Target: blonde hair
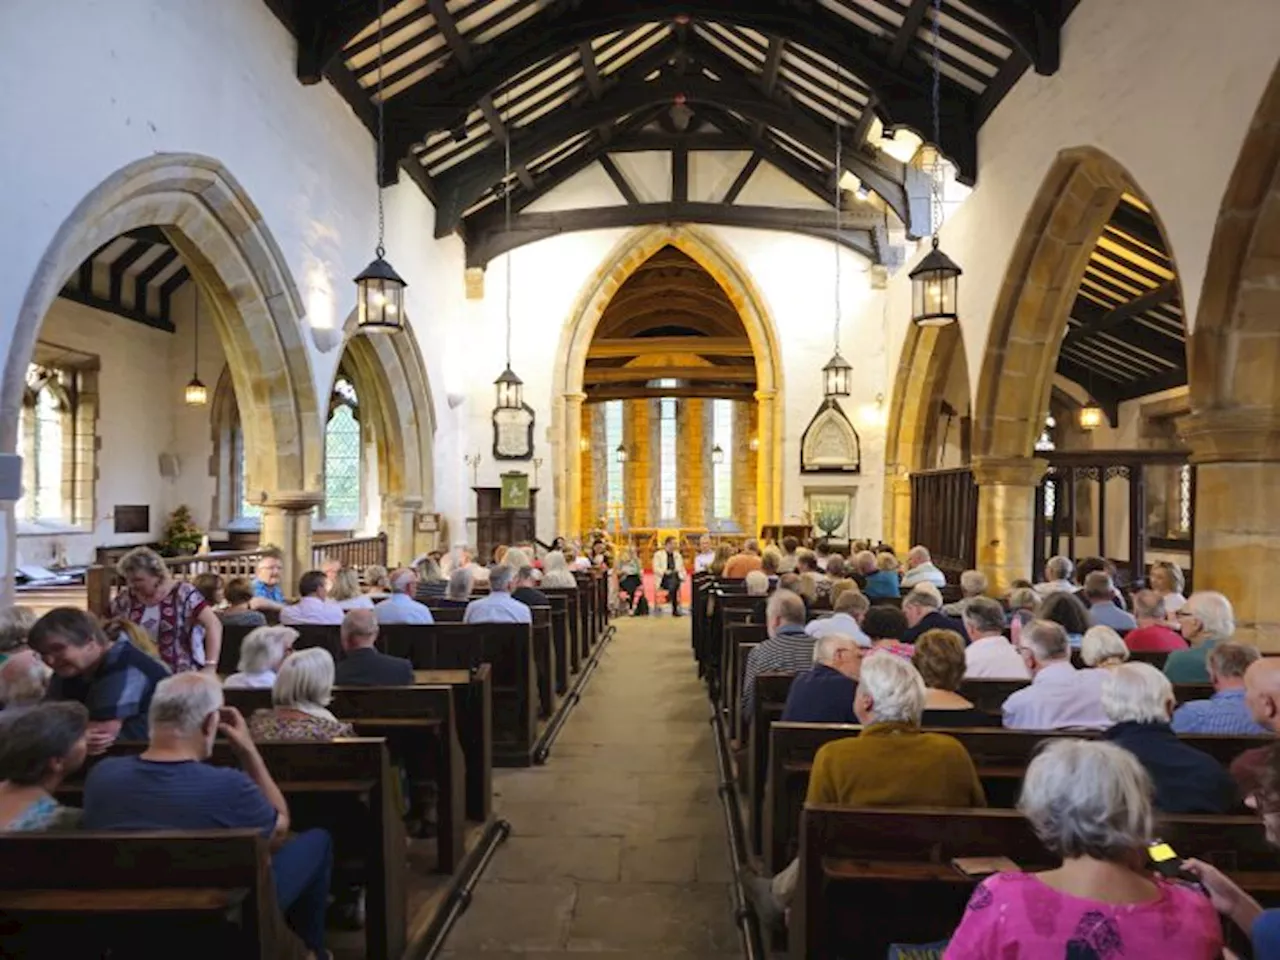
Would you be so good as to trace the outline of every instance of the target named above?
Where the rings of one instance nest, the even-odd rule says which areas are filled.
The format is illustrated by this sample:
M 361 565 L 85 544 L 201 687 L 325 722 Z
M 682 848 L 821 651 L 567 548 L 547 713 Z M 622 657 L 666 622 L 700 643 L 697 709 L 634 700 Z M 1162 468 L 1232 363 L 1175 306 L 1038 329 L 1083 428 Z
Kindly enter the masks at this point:
M 158 648 L 154 639 L 149 632 L 138 624 L 124 617 L 119 617 L 111 620 L 104 624 L 104 633 L 113 641 L 118 640 L 121 636 L 139 650 L 151 658 L 162 662 Z
M 332 655 L 322 647 L 313 647 L 292 653 L 283 661 L 273 688 L 272 701 L 276 707 L 326 706 L 331 702 L 335 671 Z
M 137 547 L 124 554 L 117 563 L 117 571 L 120 576 L 126 578 L 131 574 L 140 572 L 163 580 L 168 578 L 170 574 L 166 564 L 162 557 L 155 551 L 147 547 Z
M 880 553 L 876 557 L 876 567 L 878 571 L 897 571 L 899 567 L 899 562 L 894 554 L 885 551 Z
M 1087 667 L 1095 667 L 1110 660 L 1128 661 L 1130 652 L 1124 641 L 1113 628 L 1103 625 L 1095 625 L 1084 632 L 1081 644 L 1081 659 Z
M 336 602 L 345 601 L 362 596 L 362 591 L 358 575 L 353 568 L 346 567 L 337 571 L 329 598 Z

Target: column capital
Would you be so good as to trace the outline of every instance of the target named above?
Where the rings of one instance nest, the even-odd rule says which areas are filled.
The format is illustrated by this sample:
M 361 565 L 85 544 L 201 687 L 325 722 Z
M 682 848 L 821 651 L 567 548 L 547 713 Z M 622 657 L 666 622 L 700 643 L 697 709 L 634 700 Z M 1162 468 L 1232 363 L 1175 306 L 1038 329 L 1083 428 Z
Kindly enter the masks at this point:
M 776 399 L 777 395 L 777 389 L 763 389 L 754 392 L 754 398 L 758 401 L 770 401 Z
M 582 392 L 567 392 L 563 394 L 564 400 L 569 403 L 573 403 L 581 405 L 587 398 L 586 394 Z
M 1004 485 L 1012 486 L 1035 487 L 1041 482 L 1049 465 L 1047 460 L 1030 457 L 1005 458 L 997 457 L 974 457 L 971 464 L 975 482 L 980 486 Z
M 324 503 L 324 493 L 313 491 L 281 491 L 274 493 L 268 493 L 262 503 L 263 507 L 268 510 L 277 510 L 285 513 L 296 514 L 307 513 Z
M 1234 407 L 1196 411 L 1177 420 L 1178 430 L 1191 452 L 1191 463 L 1248 462 L 1280 462 L 1280 410 L 1269 408 L 1254 408 Z

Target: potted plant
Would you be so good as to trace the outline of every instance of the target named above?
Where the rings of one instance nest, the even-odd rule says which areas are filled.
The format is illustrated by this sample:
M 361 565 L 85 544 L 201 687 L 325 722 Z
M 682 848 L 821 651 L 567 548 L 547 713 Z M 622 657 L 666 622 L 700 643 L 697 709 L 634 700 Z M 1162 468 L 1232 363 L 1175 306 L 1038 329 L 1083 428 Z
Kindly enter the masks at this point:
M 190 510 L 187 506 L 181 505 L 172 512 L 166 520 L 159 549 L 162 555 L 168 557 L 188 556 L 197 553 L 205 533 L 193 521 Z

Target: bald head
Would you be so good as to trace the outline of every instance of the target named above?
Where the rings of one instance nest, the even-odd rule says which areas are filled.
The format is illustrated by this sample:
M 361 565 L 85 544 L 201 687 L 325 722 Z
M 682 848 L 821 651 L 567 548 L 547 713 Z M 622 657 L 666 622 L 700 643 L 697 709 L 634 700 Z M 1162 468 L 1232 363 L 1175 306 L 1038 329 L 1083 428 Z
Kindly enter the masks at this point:
M 1244 673 L 1245 697 L 1246 705 L 1257 723 L 1274 732 L 1280 731 L 1280 657 L 1262 657 L 1251 664 Z
M 378 626 L 374 610 L 361 608 L 348 611 L 344 617 L 340 630 L 341 643 L 345 650 L 354 650 L 373 646 L 378 636 Z

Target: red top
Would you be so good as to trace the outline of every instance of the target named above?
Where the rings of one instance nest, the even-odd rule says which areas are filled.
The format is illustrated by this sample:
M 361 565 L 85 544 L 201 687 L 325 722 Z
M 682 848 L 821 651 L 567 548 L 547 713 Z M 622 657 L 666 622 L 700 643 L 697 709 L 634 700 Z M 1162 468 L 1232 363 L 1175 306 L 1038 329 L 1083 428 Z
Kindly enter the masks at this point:
M 1162 652 L 1186 649 L 1188 645 L 1178 633 L 1167 627 L 1160 625 L 1153 625 L 1132 630 L 1123 639 L 1131 652 Z

